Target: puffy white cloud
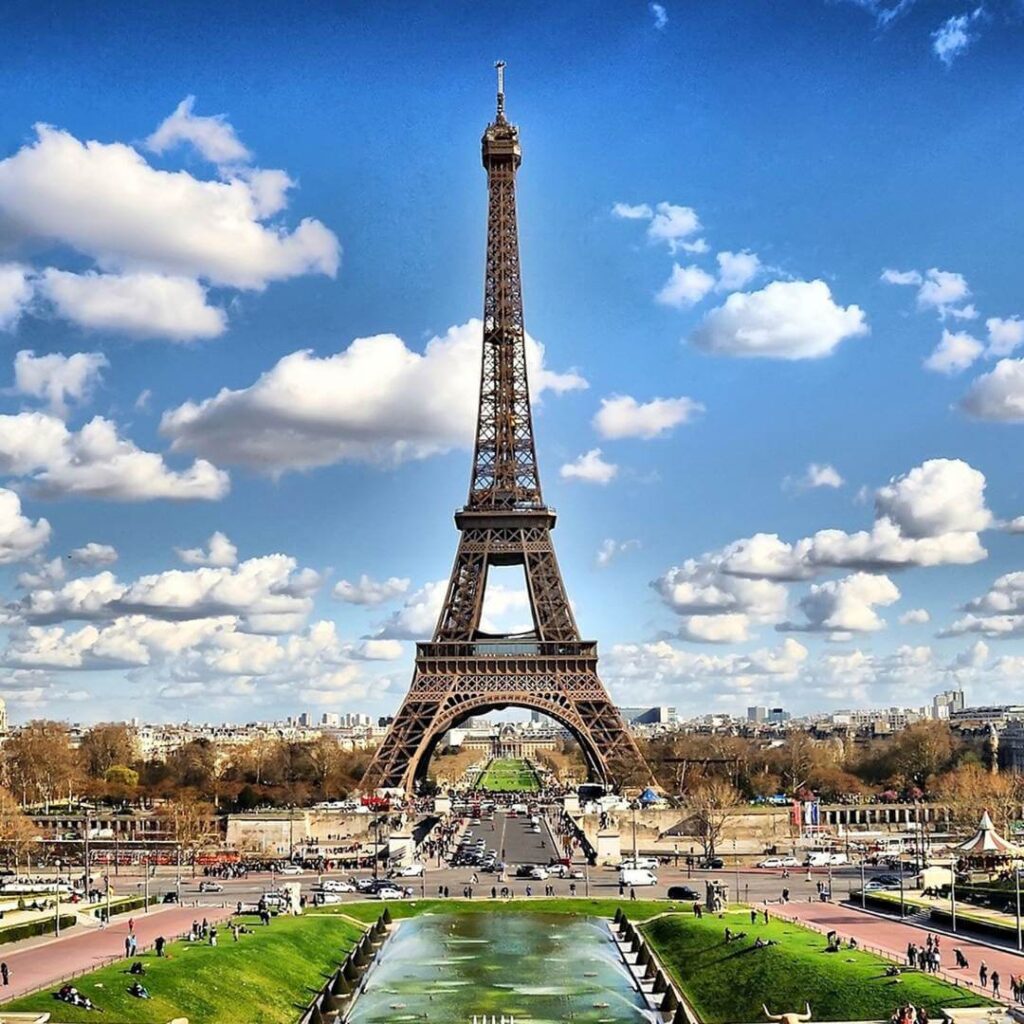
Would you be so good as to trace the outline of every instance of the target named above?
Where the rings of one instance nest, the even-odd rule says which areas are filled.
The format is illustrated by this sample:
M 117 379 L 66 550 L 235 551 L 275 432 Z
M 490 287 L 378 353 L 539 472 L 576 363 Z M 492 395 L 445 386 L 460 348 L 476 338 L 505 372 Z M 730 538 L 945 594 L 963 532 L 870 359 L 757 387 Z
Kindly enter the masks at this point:
M 971 31 L 971 27 L 982 15 L 983 7 L 979 6 L 972 11 L 949 17 L 931 34 L 932 48 L 935 55 L 948 67 L 961 55 L 962 55 L 977 38 L 977 33 Z
M 15 390 L 20 394 L 46 401 L 56 414 L 63 415 L 69 402 L 84 403 L 90 399 L 93 390 L 101 378 L 102 370 L 110 364 L 101 352 L 75 353 L 70 356 L 54 353 L 37 357 L 32 350 L 21 350 L 16 355 L 14 364 L 15 376 Z
M 999 358 L 1011 355 L 1014 351 L 1024 343 L 1024 319 L 1019 316 L 1014 316 L 1007 318 L 987 318 L 986 325 L 988 336 L 988 344 L 985 356 Z
M 803 474 L 798 477 L 788 477 L 783 481 L 784 487 L 791 487 L 801 490 L 823 488 L 837 489 L 842 487 L 845 482 L 838 471 L 830 464 L 810 463 Z
M 10 330 L 15 327 L 32 298 L 33 288 L 30 277 L 30 271 L 22 265 L 13 263 L 0 263 L 0 330 Z
M 197 459 L 184 471 L 176 471 L 169 468 L 161 455 L 141 450 L 130 441 L 119 436 L 115 424 L 101 417 L 95 417 L 76 432 L 69 429 L 60 418 L 40 412 L 0 416 L 0 473 L 26 478 L 37 495 L 48 498 L 77 496 L 119 501 L 139 501 L 155 499 L 184 500 L 220 500 L 229 490 L 229 476 L 205 460 Z
M 986 479 L 983 473 L 959 459 L 932 459 L 892 480 L 876 492 L 876 507 L 880 515 L 889 517 L 906 536 L 915 538 L 934 537 L 957 532 L 968 533 L 981 531 L 992 525 L 993 517 L 985 502 Z
M 95 542 L 90 542 L 85 545 L 72 550 L 68 557 L 74 564 L 93 567 L 113 564 L 118 558 L 118 553 L 112 545 L 102 544 Z
M 666 9 L 663 5 L 652 0 L 649 4 L 649 10 L 652 16 L 654 28 L 659 31 L 664 29 L 669 21 Z
M 918 608 L 908 610 L 899 616 L 899 622 L 903 625 L 921 625 L 929 623 L 931 618 L 929 613 L 926 609 Z
M 33 560 L 35 568 L 19 573 L 17 580 L 17 585 L 22 588 L 28 590 L 58 586 L 65 580 L 66 576 L 63 560 L 59 556 L 47 561 L 43 560 L 42 556 L 38 555 Z
M 363 573 L 357 581 L 340 580 L 333 589 L 334 596 L 347 603 L 359 605 L 377 605 L 391 600 L 407 592 L 412 581 L 408 578 L 391 577 L 385 580 L 375 580 Z
M 753 280 L 763 269 L 760 259 L 755 253 L 745 250 L 740 252 L 723 251 L 718 253 L 716 259 L 719 266 L 718 280 L 715 286 L 716 291 L 726 292 L 737 291 L 743 288 Z
M 650 439 L 666 433 L 676 426 L 687 422 L 705 410 L 703 405 L 687 397 L 671 398 L 657 398 L 642 403 L 628 395 L 615 395 L 601 400 L 601 407 L 591 422 L 599 435 L 607 440 L 634 437 Z
M 155 153 L 162 153 L 182 143 L 191 144 L 206 160 L 219 165 L 228 165 L 246 163 L 251 159 L 251 154 L 238 138 L 233 127 L 228 122 L 225 115 L 200 116 L 193 113 L 196 98 L 190 95 L 186 97 L 146 140 L 146 147 Z
M 700 302 L 715 287 L 715 278 L 698 266 L 692 265 L 684 267 L 674 262 L 672 271 L 668 280 L 656 295 L 656 302 L 679 309 L 688 308 Z
M 900 591 L 887 576 L 859 572 L 843 578 L 812 585 L 798 603 L 806 618 L 804 623 L 787 622 L 777 628 L 789 631 L 840 633 L 855 633 L 877 631 L 886 625 L 875 610 L 875 606 L 885 606 L 895 603 L 900 597 Z
M 1024 571 L 1014 571 L 998 577 L 986 593 L 966 603 L 962 610 L 966 613 L 939 635 L 952 636 L 973 633 L 981 634 L 991 638 L 1009 638 L 1024 635 Z
M 667 244 L 670 251 L 674 253 L 679 250 L 688 251 L 706 251 L 706 246 L 686 241 L 701 230 L 701 223 L 695 210 L 690 207 L 677 205 L 666 202 L 658 202 L 647 230 L 648 239 L 653 242 L 663 242 Z
M 985 347 L 981 342 L 967 332 L 954 332 L 943 330 L 941 339 L 935 350 L 924 360 L 923 366 L 929 370 L 950 375 L 961 372 L 967 368 L 983 354 Z
M 380 626 L 376 634 L 377 639 L 410 640 L 424 640 L 432 635 L 442 608 L 448 585 L 448 580 L 439 580 L 427 583 L 408 597 L 401 608 L 390 615 Z
M 616 202 L 612 208 L 612 213 L 616 218 L 635 220 L 639 219 L 644 220 L 649 220 L 654 216 L 653 211 L 650 205 L 645 203 L 641 204 L 629 204 L 621 202 Z
M 792 360 L 828 356 L 845 339 L 867 334 L 868 328 L 863 311 L 856 305 L 842 307 L 835 303 L 828 285 L 822 280 L 809 281 L 774 281 L 759 291 L 749 293 L 737 292 L 728 296 L 723 305 L 708 312 L 691 336 L 692 343 L 704 352 L 745 357 L 766 357 Z
M 665 641 L 637 644 L 621 644 L 613 646 L 602 660 L 603 672 L 622 695 L 631 694 L 630 699 L 655 699 L 667 689 L 674 693 L 673 702 L 680 705 L 682 693 L 691 693 L 706 711 L 706 697 L 713 695 L 718 698 L 724 690 L 745 693 L 758 686 L 774 686 L 793 682 L 801 675 L 808 657 L 808 650 L 794 638 L 787 638 L 778 647 L 760 649 L 747 653 L 712 654 L 687 651 Z
M 200 180 L 183 171 L 171 172 L 154 169 L 134 148 L 120 143 L 82 142 L 67 132 L 45 125 L 36 125 L 37 138 L 0 163 L 0 207 L 10 235 L 27 240 L 49 240 L 67 245 L 92 259 L 105 271 L 148 272 L 205 279 L 212 284 L 260 290 L 270 282 L 308 273 L 336 274 L 340 250 L 336 237 L 319 221 L 304 218 L 293 232 L 261 222 L 279 211 L 285 199 L 277 171 L 274 189 L 266 178 Z
M 201 547 L 185 549 L 179 548 L 175 549 L 177 555 L 185 564 L 193 566 L 232 567 L 238 563 L 237 548 L 223 532 L 216 531 L 210 536 L 205 549 Z
M 1007 422 L 1024 422 L 1024 359 L 1001 359 L 991 371 L 976 378 L 958 405 L 968 415 L 980 419 Z
M 917 270 L 901 271 L 891 268 L 883 269 L 881 276 L 881 280 L 887 283 L 898 285 L 905 285 L 920 286 L 923 282 L 922 275 Z
M 46 519 L 40 518 L 33 523 L 29 518 L 23 515 L 19 496 L 14 492 L 0 487 L 0 564 L 8 564 L 26 559 L 43 549 L 49 541 L 51 532 L 50 525 Z
M 882 272 L 881 278 L 885 283 L 917 287 L 916 303 L 919 310 L 935 310 L 941 318 L 972 319 L 978 315 L 975 307 L 967 302 L 972 294 L 964 275 L 931 267 L 923 275 L 916 270 L 902 271 L 887 269 Z
M 560 476 L 564 479 L 574 479 L 603 486 L 611 482 L 617 476 L 619 467 L 615 464 L 607 462 L 602 456 L 601 448 L 594 448 L 580 455 L 573 461 L 562 465 L 560 469 Z
M 294 558 L 281 554 L 273 554 L 244 561 L 236 567 L 202 567 L 190 570 L 169 570 L 123 583 L 110 571 L 70 580 L 58 588 L 33 590 L 13 609 L 22 620 L 39 625 L 71 620 L 103 620 L 136 615 L 162 620 L 183 621 L 235 616 L 245 631 L 259 633 L 283 633 L 300 627 L 312 610 L 312 596 L 321 580 L 311 569 L 299 569 Z
M 160 427 L 176 451 L 192 451 L 219 462 L 240 463 L 271 474 L 351 460 L 388 465 L 422 458 L 472 443 L 477 411 L 482 323 L 475 318 L 429 340 L 422 354 L 409 349 L 399 337 L 388 334 L 359 339 L 337 354 L 319 357 L 306 350 L 287 355 L 249 387 L 237 390 L 223 389 L 214 397 L 184 404 L 164 414 Z M 539 397 L 548 390 L 557 394 L 586 387 L 586 381 L 575 372 L 557 373 L 544 367 L 544 346 L 528 337 L 527 357 L 532 396 Z
M 606 538 L 601 544 L 596 555 L 596 562 L 599 567 L 606 567 L 617 557 L 631 551 L 640 549 L 642 543 L 637 539 L 631 539 L 623 541 L 617 541 L 611 538 Z
M 217 337 L 227 329 L 227 318 L 224 311 L 207 304 L 206 290 L 193 278 L 148 272 L 119 274 L 73 273 L 49 268 L 39 277 L 39 291 L 54 304 L 58 315 L 86 329 L 121 333 L 140 338 L 157 337 L 184 342 Z

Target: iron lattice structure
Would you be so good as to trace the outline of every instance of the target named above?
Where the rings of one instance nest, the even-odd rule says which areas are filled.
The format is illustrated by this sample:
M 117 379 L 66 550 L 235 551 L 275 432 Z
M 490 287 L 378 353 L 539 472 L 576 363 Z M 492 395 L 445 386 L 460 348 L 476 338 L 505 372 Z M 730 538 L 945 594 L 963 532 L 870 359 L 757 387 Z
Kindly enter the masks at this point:
M 461 536 L 445 599 L 432 641 L 418 644 L 412 686 L 364 778 L 364 789 L 395 788 L 413 792 L 440 737 L 469 717 L 511 705 L 540 711 L 566 726 L 581 745 L 592 778 L 614 787 L 651 782 L 650 771 L 597 674 L 597 643 L 581 639 L 561 575 L 551 537 L 557 515 L 543 501 L 537 463 L 528 385 L 515 189 L 521 154 L 518 129 L 504 114 L 503 64 L 498 65 L 497 115 L 482 136 L 482 154 L 489 194 L 480 397 L 475 449 L 468 502 L 454 517 Z M 526 633 L 495 635 L 481 631 L 484 594 L 490 566 L 523 566 L 534 628 Z

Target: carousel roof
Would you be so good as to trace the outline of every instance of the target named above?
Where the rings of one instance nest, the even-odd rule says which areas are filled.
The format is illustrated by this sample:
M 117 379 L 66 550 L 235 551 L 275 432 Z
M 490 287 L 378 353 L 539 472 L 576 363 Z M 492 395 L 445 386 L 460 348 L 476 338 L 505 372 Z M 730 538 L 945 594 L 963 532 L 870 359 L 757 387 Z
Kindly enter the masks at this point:
M 1003 838 L 996 830 L 987 809 L 983 814 L 977 830 L 972 837 L 957 845 L 954 849 L 961 854 L 980 856 L 1024 857 L 1024 848 L 1016 845 Z

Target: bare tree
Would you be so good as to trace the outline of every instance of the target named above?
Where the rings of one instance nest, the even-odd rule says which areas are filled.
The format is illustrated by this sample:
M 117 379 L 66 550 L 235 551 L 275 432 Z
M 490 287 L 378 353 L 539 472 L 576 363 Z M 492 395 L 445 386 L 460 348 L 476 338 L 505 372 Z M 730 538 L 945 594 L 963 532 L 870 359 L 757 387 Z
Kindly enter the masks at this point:
M 714 856 L 716 849 L 727 824 L 738 812 L 741 799 L 739 792 L 730 782 L 720 778 L 709 778 L 695 785 L 684 797 L 684 806 L 690 811 L 706 859 Z

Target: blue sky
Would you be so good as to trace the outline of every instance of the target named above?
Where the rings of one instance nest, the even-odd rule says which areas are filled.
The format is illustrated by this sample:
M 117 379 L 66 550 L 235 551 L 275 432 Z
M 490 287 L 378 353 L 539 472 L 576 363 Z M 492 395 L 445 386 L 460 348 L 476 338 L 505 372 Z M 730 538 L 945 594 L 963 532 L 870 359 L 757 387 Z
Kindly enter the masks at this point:
M 560 517 L 555 543 L 584 634 L 601 641 L 603 675 L 620 703 L 672 703 L 687 713 L 781 702 L 795 710 L 922 701 L 956 681 L 977 701 L 1010 697 L 1024 665 L 1023 490 L 1015 457 L 1024 415 L 1024 298 L 1021 294 L 1024 10 L 1016 2 L 735 2 L 731 3 L 330 5 L 29 6 L 7 8 L 8 65 L 0 89 L 0 335 L 6 350 L 0 426 L 0 558 L 6 606 L 0 688 L 13 717 L 255 719 L 308 710 L 393 711 L 410 679 L 414 638 L 430 631 L 457 541 L 451 518 L 468 485 L 486 206 L 478 138 L 493 109 L 493 59 L 507 60 L 508 114 L 521 126 L 520 224 L 542 484 Z M 503 579 L 488 613 L 497 626 L 522 622 L 522 592 Z

